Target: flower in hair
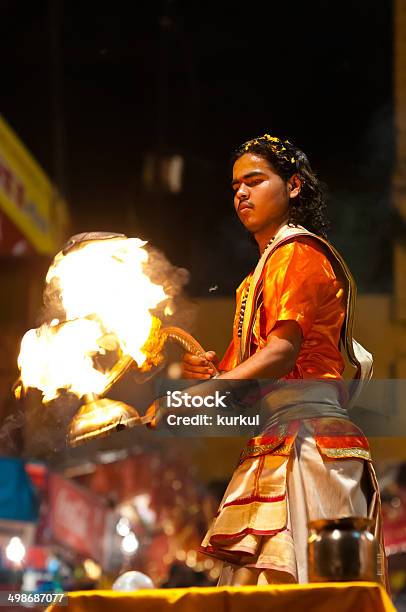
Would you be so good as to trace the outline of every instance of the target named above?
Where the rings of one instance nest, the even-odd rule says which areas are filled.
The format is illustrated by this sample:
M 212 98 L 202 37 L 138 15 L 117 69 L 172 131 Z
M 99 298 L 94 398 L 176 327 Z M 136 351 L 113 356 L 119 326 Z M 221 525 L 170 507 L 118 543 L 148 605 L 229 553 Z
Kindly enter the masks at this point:
M 283 141 L 277 137 L 268 134 L 264 134 L 264 135 L 251 140 L 244 144 L 244 148 L 246 152 L 255 145 L 260 144 L 261 141 L 265 141 L 269 144 L 272 151 L 276 156 L 285 161 L 289 163 L 295 164 L 296 160 L 294 156 L 288 156 L 288 153 L 284 153 L 282 152 L 287 151 L 287 147 L 284 145 L 292 146 L 288 140 Z

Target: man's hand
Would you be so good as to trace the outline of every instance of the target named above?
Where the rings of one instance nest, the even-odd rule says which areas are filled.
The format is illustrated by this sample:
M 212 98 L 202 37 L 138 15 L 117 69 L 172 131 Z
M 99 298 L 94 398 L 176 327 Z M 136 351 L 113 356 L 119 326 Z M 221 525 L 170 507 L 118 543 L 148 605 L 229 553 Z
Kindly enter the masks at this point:
M 183 355 L 182 368 L 182 377 L 188 379 L 208 379 L 212 377 L 215 372 L 213 366 L 217 368 L 219 361 L 218 357 L 214 351 L 208 351 L 202 356 L 197 356 L 190 353 L 186 353 Z

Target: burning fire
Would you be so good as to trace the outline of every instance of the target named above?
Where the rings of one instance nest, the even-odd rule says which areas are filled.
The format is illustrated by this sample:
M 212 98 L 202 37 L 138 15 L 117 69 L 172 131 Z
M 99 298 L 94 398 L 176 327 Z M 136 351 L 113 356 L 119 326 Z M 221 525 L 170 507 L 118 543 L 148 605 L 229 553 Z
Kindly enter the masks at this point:
M 18 363 L 24 388 L 34 387 L 42 391 L 45 402 L 55 398 L 61 389 L 65 389 L 79 396 L 90 393 L 101 394 L 108 383 L 111 368 L 97 368 L 95 361 L 108 353 L 116 354 L 120 358 L 130 356 L 140 368 L 154 350 L 150 340 L 152 336 L 158 337 L 160 321 L 149 312 L 168 297 L 162 286 L 153 283 L 143 270 L 148 260 L 148 252 L 143 248 L 146 243 L 136 238 L 121 237 L 107 240 L 93 240 L 84 243 L 65 255 L 61 252 L 55 258 L 47 274 L 46 280 L 48 287 L 54 285 L 57 289 L 59 301 L 65 313 L 63 321 L 55 320 L 28 331 L 23 338 Z M 164 314 L 170 314 L 167 306 Z

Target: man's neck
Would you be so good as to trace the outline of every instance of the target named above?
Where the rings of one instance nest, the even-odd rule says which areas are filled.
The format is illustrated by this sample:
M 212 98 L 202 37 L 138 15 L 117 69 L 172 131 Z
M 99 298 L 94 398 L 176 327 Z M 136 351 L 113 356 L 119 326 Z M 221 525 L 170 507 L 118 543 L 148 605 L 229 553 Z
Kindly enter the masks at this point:
M 253 235 L 259 247 L 260 255 L 262 254 L 269 243 L 275 236 L 281 228 L 287 224 L 287 219 L 285 219 L 280 223 L 276 223 L 271 226 L 269 226 L 260 232 Z

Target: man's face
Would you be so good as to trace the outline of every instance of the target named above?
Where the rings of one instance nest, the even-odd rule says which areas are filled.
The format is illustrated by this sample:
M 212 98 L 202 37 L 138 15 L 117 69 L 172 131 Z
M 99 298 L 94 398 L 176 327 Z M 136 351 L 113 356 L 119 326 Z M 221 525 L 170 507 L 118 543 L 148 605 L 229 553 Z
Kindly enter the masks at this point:
M 289 202 L 289 185 L 275 172 L 264 158 L 256 154 L 246 153 L 236 160 L 234 165 L 232 185 L 234 192 L 234 205 L 239 219 L 250 233 L 255 234 L 268 228 L 272 231 L 288 218 Z

